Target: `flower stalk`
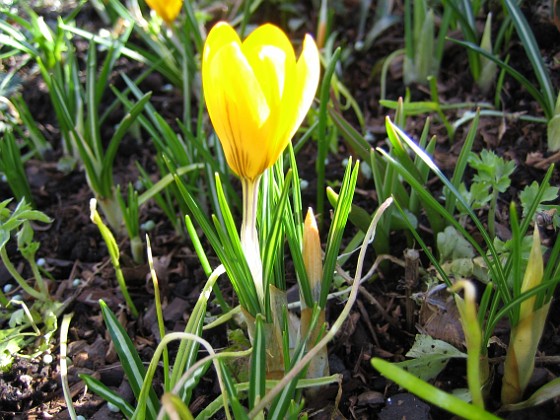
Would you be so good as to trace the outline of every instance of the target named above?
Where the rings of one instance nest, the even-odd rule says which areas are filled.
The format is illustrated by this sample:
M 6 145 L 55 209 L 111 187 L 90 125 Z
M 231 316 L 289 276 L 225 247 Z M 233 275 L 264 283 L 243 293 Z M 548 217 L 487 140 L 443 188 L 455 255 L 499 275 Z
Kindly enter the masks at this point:
M 261 307 L 264 307 L 264 292 L 262 268 L 262 263 L 258 235 L 256 226 L 257 212 L 258 196 L 260 177 L 253 181 L 246 179 L 241 179 L 243 202 L 243 217 L 240 232 L 240 239 L 242 248 L 250 270 Z

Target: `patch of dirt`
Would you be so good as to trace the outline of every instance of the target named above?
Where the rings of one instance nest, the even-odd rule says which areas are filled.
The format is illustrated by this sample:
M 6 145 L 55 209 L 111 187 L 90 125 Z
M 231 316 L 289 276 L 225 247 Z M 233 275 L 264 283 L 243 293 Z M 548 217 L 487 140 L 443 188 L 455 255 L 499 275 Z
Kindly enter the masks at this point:
M 83 173 L 76 169 L 64 174 L 56 168 L 62 153 L 56 120 L 43 85 L 30 68 L 23 68 L 29 77 L 24 79 L 23 94 L 55 150 L 43 161 L 31 160 L 26 165 L 36 207 L 55 219 L 51 226 L 39 228 L 35 237 L 42 243 L 38 256 L 46 259 L 45 269 L 52 275 L 51 293 L 61 301 L 68 301 L 67 312 L 74 312 L 69 335 L 69 356 L 72 362 L 68 375 L 77 414 L 93 419 L 118 418 L 101 399 L 86 391 L 78 375 L 91 374 L 132 403 L 133 397 L 103 323 L 99 308 L 100 298 L 116 313 L 145 362 L 149 361 L 158 341 L 151 282 L 147 265 L 135 266 L 128 256 L 128 242 L 121 241 L 123 268 L 131 295 L 142 315 L 136 320 L 126 313 L 105 246 L 96 226 L 89 219 L 90 192 Z M 329 348 L 330 372 L 343 375 L 340 406 L 334 406 L 338 387 L 327 387 L 317 399 L 310 398 L 308 406 L 315 418 L 380 418 L 445 419 L 448 414 L 429 406 L 380 377 L 369 364 L 373 356 L 401 362 L 413 342 L 418 322 L 434 336 L 449 325 L 426 325 L 431 318 L 419 319 L 420 306 L 413 307 L 413 325 L 406 321 L 407 299 L 403 286 L 404 270 L 395 264 L 385 264 L 376 281 L 364 285 L 357 303 L 341 331 Z M 183 237 L 178 236 L 157 205 L 149 204 L 141 208 L 140 221 L 153 220 L 155 226 L 150 235 L 164 302 L 164 314 L 167 331 L 182 331 L 206 279 L 195 254 Z M 60 382 L 58 338 L 51 349 L 53 360 L 17 358 L 9 371 L 0 374 L 0 418 L 68 418 Z M 543 178 L 547 164 L 560 159 L 546 150 L 546 128 L 543 124 L 529 123 L 519 120 L 482 119 L 474 149 L 491 148 L 498 154 L 516 162 L 517 169 L 512 180 L 511 196 L 502 196 L 500 222 L 507 230 L 507 204 L 529 183 Z M 402 28 L 396 25 L 380 38 L 370 50 L 354 54 L 351 65 L 344 68 L 342 81 L 354 96 L 365 117 L 365 127 L 374 137 L 374 146 L 384 146 L 384 117 L 391 112 L 379 107 L 380 88 L 377 74 L 372 73 L 373 66 L 402 44 Z M 474 88 L 463 51 L 449 44 L 438 82 L 440 97 L 446 103 L 492 101 Z M 560 374 L 557 366 L 547 362 L 545 356 L 560 355 L 560 308 L 553 304 L 539 352 L 540 360 L 532 386 L 532 390 Z M 122 185 L 137 178 L 136 161 L 156 172 L 153 148 L 128 137 L 121 145 L 115 164 L 116 181 Z M 453 169 L 467 129 L 466 125 L 458 130 L 454 142 L 448 142 L 444 126 L 435 119 L 431 132 L 438 135 L 435 161 L 445 172 Z M 152 102 L 172 125 L 178 116 L 181 99 L 179 92 L 164 93 L 162 76 L 152 74 L 141 88 L 154 91 Z M 506 77 L 501 104 L 505 110 L 540 115 L 538 105 L 515 83 Z M 298 155 L 301 177 L 310 183 L 304 194 L 304 206 L 314 204 L 316 195 L 314 181 L 315 143 L 308 143 Z M 537 38 L 550 67 L 558 69 L 559 44 L 550 41 L 559 34 L 545 26 L 535 24 Z M 357 2 L 344 2 L 345 21 L 341 21 L 341 45 L 352 45 L 356 34 Z M 218 391 L 210 372 L 196 389 L 191 408 L 195 413 L 214 399 Z M 464 363 L 451 363 L 435 384 L 448 390 L 465 386 Z M 343 173 L 343 160 L 351 151 L 341 138 L 337 155 L 329 156 L 328 170 L 329 182 L 338 183 Z M 372 212 L 377 204 L 372 180 L 361 178 L 356 203 Z M 559 406 L 551 403 L 527 412 L 512 414 L 508 418 L 560 418 Z M 402 71 L 397 61 L 392 67 L 387 85 L 387 97 L 394 100 L 405 93 L 400 76 Z M 407 246 L 407 238 L 399 231 L 390 236 L 390 253 L 400 259 Z M 205 333 L 205 338 L 219 349 L 228 345 L 224 328 Z M 530 74 L 521 49 L 518 45 L 511 53 L 511 64 Z M 490 356 L 497 371 L 505 353 L 501 346 L 492 346 Z M 408 129 L 412 135 L 419 136 L 425 119 L 410 119 Z M 133 74 L 143 70 L 137 63 L 121 61 L 118 69 Z M 414 85 L 410 91 L 413 98 L 420 100 L 430 98 L 425 88 Z M 327 320 L 335 320 L 342 305 L 334 300 L 327 309 Z M 232 287 L 220 282 L 220 287 L 229 302 L 234 303 Z M 427 185 L 436 197 L 443 187 L 433 179 Z M 88 24 L 101 25 L 93 12 L 86 7 Z M 11 279 L 0 265 L 0 288 Z M 0 182 L 0 196 L 12 196 L 6 184 Z M 555 87 L 560 86 L 560 72 L 552 71 Z M 560 185 L 560 174 L 555 170 L 551 185 Z M 507 328 L 497 338 L 505 344 L 508 339 Z M 495 385 L 492 395 L 499 401 L 499 387 Z M 156 376 L 155 387 L 161 392 L 161 378 Z M 422 255 L 421 266 L 428 267 L 430 262 Z M 108 123 L 103 136 L 109 138 L 111 128 Z M 348 111 L 345 116 L 354 123 L 354 115 Z M 115 113 L 113 124 L 123 116 Z M 423 285 L 419 284 L 414 292 L 421 292 Z

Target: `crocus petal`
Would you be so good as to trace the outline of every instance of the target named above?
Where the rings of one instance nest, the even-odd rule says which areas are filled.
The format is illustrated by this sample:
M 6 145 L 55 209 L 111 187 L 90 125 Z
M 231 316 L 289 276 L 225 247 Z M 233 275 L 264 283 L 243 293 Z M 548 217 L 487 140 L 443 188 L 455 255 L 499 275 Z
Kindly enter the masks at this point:
M 243 43 L 243 50 L 251 65 L 265 95 L 269 106 L 273 110 L 259 134 L 266 143 L 267 147 L 263 149 L 266 153 L 263 157 L 263 169 L 270 167 L 285 148 L 290 139 L 286 130 L 286 123 L 291 126 L 293 122 L 289 115 L 294 112 L 294 108 L 286 109 L 283 105 L 286 101 L 286 96 L 294 96 L 293 90 L 296 81 L 295 74 L 296 60 L 293 47 L 284 32 L 274 25 L 266 24 L 254 30 Z
M 278 155 L 284 150 L 288 143 L 294 135 L 305 117 L 313 101 L 318 86 L 320 73 L 320 67 L 319 52 L 313 39 L 307 34 L 304 40 L 302 52 L 295 67 L 293 75 L 290 82 L 291 88 L 287 90 L 284 95 L 280 106 L 281 112 L 281 118 L 278 124 L 277 137 L 275 145 Z
M 294 91 L 300 95 L 297 101 L 297 114 L 295 123 L 289 136 L 291 138 L 298 129 L 310 108 L 316 93 L 319 81 L 320 71 L 320 62 L 318 49 L 313 39 L 308 35 L 306 35 L 304 41 L 301 55 L 297 62 L 297 67 L 296 71 L 297 77 L 296 85 L 294 87 Z
M 171 24 L 177 17 L 182 7 L 183 0 L 146 0 L 147 5 L 159 15 L 167 24 Z
M 223 47 L 230 44 L 236 44 L 241 46 L 241 42 L 239 37 L 233 28 L 225 22 L 218 22 L 212 29 L 208 35 L 204 47 L 202 64 L 203 68 L 211 63 L 215 54 Z
M 243 51 L 252 67 L 270 106 L 275 107 L 278 105 L 283 94 L 286 83 L 286 71 L 288 66 L 295 65 L 295 56 L 293 48 L 285 33 L 275 26 L 270 24 L 266 24 L 258 28 L 251 33 L 243 43 Z
M 250 66 L 242 53 L 239 44 L 231 43 L 222 47 L 214 54 L 211 63 L 203 63 L 203 87 L 209 114 L 217 134 L 222 144 L 228 164 L 237 175 L 249 179 L 253 179 L 262 172 L 261 165 L 258 158 L 253 155 L 262 152 L 263 148 L 258 142 L 262 139 L 255 138 L 255 131 L 265 123 L 270 111 L 260 87 Z

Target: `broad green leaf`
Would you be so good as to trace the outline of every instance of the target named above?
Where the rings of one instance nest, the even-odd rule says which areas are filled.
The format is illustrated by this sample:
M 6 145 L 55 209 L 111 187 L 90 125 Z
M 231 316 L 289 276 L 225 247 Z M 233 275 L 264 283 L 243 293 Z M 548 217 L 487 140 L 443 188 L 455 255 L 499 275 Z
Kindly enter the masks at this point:
M 407 357 L 418 358 L 428 355 L 438 355 L 459 358 L 467 358 L 466 354 L 447 342 L 442 340 L 435 339 L 429 335 L 423 334 L 416 334 L 415 341 L 412 347 L 406 354 Z
M 475 253 L 471 244 L 452 226 L 447 226 L 444 231 L 437 234 L 437 245 L 441 261 L 453 261 L 465 258 L 471 259 L 475 257 Z
M 537 197 L 539 190 L 539 184 L 537 181 L 533 181 L 532 183 L 524 188 L 519 195 L 519 199 L 521 203 L 523 210 L 522 214 L 525 218 L 528 214 L 529 208 L 535 201 Z M 539 212 L 545 210 L 541 203 L 552 201 L 557 199 L 560 188 L 558 187 L 547 185 L 540 199 L 540 201 L 536 211 Z M 558 133 L 560 138 L 560 131 L 559 133 Z
M 428 335 L 422 334 L 417 334 L 413 346 L 405 355 L 414 359 L 396 364 L 409 372 L 424 380 L 429 380 L 434 378 L 444 369 L 451 358 L 466 358 L 467 355 L 448 343 L 444 341 L 436 339 Z

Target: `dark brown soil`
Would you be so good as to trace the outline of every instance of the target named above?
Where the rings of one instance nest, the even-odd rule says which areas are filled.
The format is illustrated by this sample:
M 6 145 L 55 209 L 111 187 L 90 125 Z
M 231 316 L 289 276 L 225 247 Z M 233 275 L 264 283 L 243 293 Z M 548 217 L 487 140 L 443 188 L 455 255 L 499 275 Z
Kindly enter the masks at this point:
M 54 223 L 35 232 L 41 246 L 38 256 L 46 259 L 46 268 L 52 276 L 51 293 L 62 301 L 68 300 L 67 312 L 74 312 L 69 335 L 69 355 L 73 362 L 69 370 L 69 380 L 77 413 L 87 418 L 121 418 L 108 410 L 103 400 L 87 391 L 77 374 L 89 373 L 133 402 L 132 395 L 102 321 L 98 301 L 103 299 L 126 327 L 144 361 L 148 362 L 157 344 L 153 294 L 147 266 L 134 266 L 127 254 L 128 243 L 121 238 L 122 262 L 131 295 L 142 315 L 136 320 L 123 309 L 123 301 L 101 236 L 89 218 L 90 192 L 83 173 L 78 169 L 65 174 L 57 170 L 57 161 L 62 155 L 57 125 L 45 87 L 31 68 L 22 68 L 22 93 L 55 149 L 46 159 L 27 161 L 26 168 L 37 208 L 53 218 Z M 309 400 L 310 416 L 364 419 L 444 419 L 450 416 L 401 391 L 374 371 L 368 360 L 376 356 L 400 362 L 413 342 L 417 330 L 406 326 L 402 268 L 387 263 L 376 281 L 366 284 L 341 333 L 329 347 L 331 373 L 343 373 L 342 396 L 339 407 L 335 407 L 336 387 L 326 390 L 321 399 Z M 167 331 L 181 331 L 206 279 L 189 242 L 177 234 L 156 204 L 149 203 L 141 209 L 141 221 L 153 220 L 156 224 L 150 235 L 160 281 L 163 285 L 164 312 Z M 59 346 L 57 338 L 50 349 L 54 360 L 17 358 L 10 370 L 0 374 L 0 418 L 68 418 L 60 383 Z M 543 160 L 549 159 L 548 164 L 560 159 L 546 151 L 546 126 L 515 120 L 482 119 L 474 150 L 489 148 L 517 164 L 509 196 L 501 196 L 499 224 L 507 231 L 507 205 L 526 185 L 545 176 Z M 354 96 L 366 119 L 366 129 L 375 136 L 374 145 L 384 146 L 384 116 L 393 113 L 379 106 L 379 75 L 371 73 L 375 64 L 396 48 L 402 46 L 402 28 L 397 25 L 381 36 L 370 50 L 352 53 L 352 63 L 343 68 L 342 81 Z M 450 43 L 438 82 L 442 101 L 447 103 L 492 101 L 474 88 L 463 51 Z M 122 185 L 137 179 L 136 160 L 155 171 L 153 148 L 147 144 L 140 146 L 132 139 L 124 139 L 115 164 L 116 182 Z M 560 35 L 552 23 L 537 21 L 528 14 L 557 88 L 560 84 Z M 465 126 L 458 131 L 454 143 L 449 143 L 444 126 L 435 119 L 431 132 L 439 138 L 434 160 L 445 172 L 453 169 L 466 132 Z M 181 92 L 163 93 L 164 80 L 159 75 L 152 75 L 142 88 L 154 91 L 153 102 L 171 123 L 180 113 Z M 538 105 L 513 80 L 506 78 L 502 99 L 504 110 L 541 116 Z M 341 31 L 338 42 L 343 46 L 352 46 L 356 35 L 359 2 L 341 2 L 334 18 Z M 560 356 L 560 309 L 554 301 L 538 356 Z M 302 178 L 311 182 L 304 194 L 305 205 L 313 205 L 315 200 L 314 169 L 316 145 L 309 142 L 298 156 Z M 452 362 L 436 381 L 438 387 L 448 390 L 466 386 L 464 363 Z M 216 397 L 217 390 L 211 372 L 197 388 L 191 409 L 195 414 Z M 330 155 L 327 173 L 331 183 L 340 180 L 343 171 L 342 160 L 351 152 L 341 138 L 337 155 Z M 377 205 L 373 181 L 360 179 L 356 202 L 371 212 Z M 556 364 L 541 362 L 535 374 L 532 390 L 556 377 L 560 373 Z M 529 415 L 535 418 L 560 418 L 560 407 L 552 401 L 528 413 L 509 415 L 511 419 Z M 405 94 L 400 75 L 399 63 L 394 64 L 387 87 L 387 99 L 395 99 Z M 510 64 L 525 74 L 532 74 L 520 45 L 513 44 Z M 394 233 L 390 239 L 391 254 L 400 259 L 407 244 L 403 233 Z M 206 333 L 205 338 L 218 348 L 227 346 L 225 330 L 219 329 Z M 498 376 L 505 350 L 494 345 L 489 353 Z M 425 122 L 423 118 L 410 119 L 408 130 L 414 137 L 419 135 Z M 433 324 L 430 331 L 439 338 L 449 339 L 449 329 Z M 123 61 L 118 66 L 129 74 L 140 71 L 138 63 Z M 411 92 L 415 99 L 427 99 L 429 95 L 425 88 L 413 86 Z M 342 308 L 338 302 L 333 302 L 328 309 L 328 320 L 334 320 Z M 94 26 L 101 25 L 92 11 L 87 8 L 83 19 Z M 232 289 L 225 283 L 219 283 L 227 300 L 234 303 Z M 441 184 L 430 179 L 428 186 L 436 197 L 441 193 Z M 10 280 L 8 273 L 0 265 L 0 288 Z M 0 183 L 0 197 L 10 197 L 11 193 L 5 183 Z M 556 169 L 551 185 L 560 185 L 560 175 Z M 507 328 L 499 339 L 507 343 Z M 489 409 L 498 409 L 496 402 L 489 402 Z M 355 123 L 351 111 L 344 115 Z M 422 266 L 427 267 L 429 262 L 422 256 Z M 496 385 L 494 395 L 499 400 L 499 389 Z M 218 309 L 213 304 L 208 308 L 215 313 Z M 305 10 L 313 20 L 316 14 Z M 304 30 L 314 31 L 310 23 Z M 555 235 L 548 232 L 548 242 Z

